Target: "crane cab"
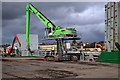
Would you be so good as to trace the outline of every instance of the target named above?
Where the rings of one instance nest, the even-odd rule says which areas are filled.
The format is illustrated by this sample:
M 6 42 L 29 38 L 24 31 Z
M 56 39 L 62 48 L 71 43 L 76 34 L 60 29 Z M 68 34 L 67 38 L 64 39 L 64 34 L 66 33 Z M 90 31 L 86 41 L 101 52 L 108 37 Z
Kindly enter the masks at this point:
M 52 27 L 49 27 L 45 28 L 45 36 L 48 36 L 46 35 L 51 36 L 52 36 L 54 31 L 54 28 Z

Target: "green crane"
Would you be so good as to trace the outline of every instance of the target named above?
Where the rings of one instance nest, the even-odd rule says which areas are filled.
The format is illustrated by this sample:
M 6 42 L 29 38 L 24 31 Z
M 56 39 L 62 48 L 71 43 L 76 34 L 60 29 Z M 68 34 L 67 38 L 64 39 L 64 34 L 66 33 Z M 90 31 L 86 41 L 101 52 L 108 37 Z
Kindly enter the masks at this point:
M 59 26 L 55 26 L 49 19 L 46 18 L 48 17 L 46 17 L 39 11 L 31 4 L 29 3 L 26 7 L 26 39 L 28 46 L 28 48 L 30 48 L 29 35 L 30 21 L 30 12 L 34 13 L 44 24 L 46 26 L 45 31 L 46 29 L 46 34 L 48 34 L 44 37 L 58 37 L 62 36 L 65 37 L 63 36 L 72 37 L 76 37 L 77 35 L 77 33 L 75 29 L 73 28 L 63 28 Z

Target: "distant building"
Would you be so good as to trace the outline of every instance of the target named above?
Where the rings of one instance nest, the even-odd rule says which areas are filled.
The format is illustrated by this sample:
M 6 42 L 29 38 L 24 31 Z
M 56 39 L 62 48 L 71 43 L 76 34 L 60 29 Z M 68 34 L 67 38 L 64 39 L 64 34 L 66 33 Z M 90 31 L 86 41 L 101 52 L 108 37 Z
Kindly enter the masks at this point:
M 54 48 L 55 46 L 55 50 L 57 50 L 57 45 L 41 45 L 37 46 L 40 47 L 45 50 L 51 50 L 53 46 Z

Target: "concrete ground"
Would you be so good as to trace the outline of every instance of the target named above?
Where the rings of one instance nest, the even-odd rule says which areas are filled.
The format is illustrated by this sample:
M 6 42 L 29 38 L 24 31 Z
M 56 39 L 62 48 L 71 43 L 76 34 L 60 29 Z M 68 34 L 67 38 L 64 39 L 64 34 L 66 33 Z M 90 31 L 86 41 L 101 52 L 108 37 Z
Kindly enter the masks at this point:
M 5 57 L 2 62 L 2 77 L 5 78 L 55 78 L 59 79 L 64 78 L 118 78 L 118 65 L 116 64 L 105 64 L 93 62 L 66 62 L 68 61 L 64 62 L 55 62 L 39 60 L 38 58 L 38 60 L 30 59 L 19 59 L 9 58 L 5 59 Z

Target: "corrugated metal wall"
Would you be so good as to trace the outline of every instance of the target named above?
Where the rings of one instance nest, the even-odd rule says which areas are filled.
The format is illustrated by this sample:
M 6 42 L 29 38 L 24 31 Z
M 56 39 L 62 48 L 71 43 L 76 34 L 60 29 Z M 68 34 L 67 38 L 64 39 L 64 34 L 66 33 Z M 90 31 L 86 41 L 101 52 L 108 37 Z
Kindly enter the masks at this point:
M 108 2 L 106 6 L 105 4 L 105 47 L 108 51 L 109 52 L 113 51 L 117 51 L 117 49 L 115 45 L 115 42 L 119 42 L 120 44 L 120 22 L 119 24 L 120 20 L 120 15 L 119 17 L 120 13 L 120 2 Z

